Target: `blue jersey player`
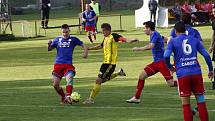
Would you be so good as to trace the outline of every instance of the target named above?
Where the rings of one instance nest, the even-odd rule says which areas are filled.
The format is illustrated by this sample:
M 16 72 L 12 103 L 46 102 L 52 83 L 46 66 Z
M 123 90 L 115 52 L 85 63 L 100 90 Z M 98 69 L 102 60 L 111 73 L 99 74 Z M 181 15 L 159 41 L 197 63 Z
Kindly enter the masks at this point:
M 61 27 L 62 36 L 60 36 L 56 38 L 52 41 L 49 41 L 48 46 L 48 51 L 52 51 L 55 47 L 57 51 L 56 60 L 55 58 L 54 68 L 52 74 L 52 78 L 53 86 L 56 91 L 61 97 L 61 104 L 67 103 L 72 104 L 72 100 L 70 98 L 73 88 L 73 78 L 75 75 L 75 68 L 72 61 L 73 51 L 76 46 L 81 46 L 84 50 L 84 52 L 83 57 L 86 58 L 88 54 L 88 49 L 84 44 L 84 43 L 77 38 L 73 36 L 70 35 L 70 30 L 68 25 L 67 24 L 63 24 Z M 62 77 L 65 77 L 67 82 L 66 87 L 66 95 L 63 90 L 64 89 L 60 86 L 60 82 L 62 78 Z
M 125 101 L 128 103 L 140 103 L 140 97 L 145 84 L 145 79 L 159 72 L 162 74 L 166 81 L 170 86 L 175 86 L 175 83 L 177 83 L 173 81 L 173 77 L 170 71 L 166 65 L 163 57 L 164 49 L 164 42 L 163 38 L 160 34 L 160 33 L 155 30 L 155 25 L 153 22 L 149 21 L 143 23 L 144 27 L 144 30 L 145 34 L 150 36 L 150 43 L 143 47 L 136 47 L 132 49 L 135 51 L 139 51 L 152 50 L 152 54 L 154 61 L 146 66 L 142 72 L 140 73 L 138 82 L 137 84 L 135 96 Z
M 174 53 L 174 56 L 176 64 L 176 72 L 178 80 L 178 86 L 179 94 L 181 98 L 182 106 L 183 104 L 184 121 L 193 121 L 193 117 L 192 112 L 190 105 L 190 97 L 192 92 L 195 95 L 197 103 L 197 107 L 199 112 L 199 117 L 201 121 L 208 121 L 208 115 L 204 94 L 204 88 L 202 74 L 201 70 L 200 65 L 197 59 L 197 52 L 199 52 L 205 59 L 208 66 L 209 71 L 208 76 L 209 78 L 213 78 L 213 68 L 210 56 L 204 48 L 201 43 L 200 40 L 191 36 L 186 35 L 186 31 L 185 24 L 182 22 L 177 22 L 174 27 L 176 31 L 177 37 L 171 39 L 168 44 L 164 54 L 165 59 L 170 57 L 172 52 Z M 171 65 L 169 61 L 167 61 L 167 65 L 171 68 Z
M 200 40 L 201 42 L 202 40 L 200 33 L 199 34 L 198 30 L 194 29 L 190 24 L 191 24 L 191 15 L 189 14 L 184 14 L 183 16 L 182 14 L 181 21 L 184 22 L 186 31 L 184 32 L 188 35 L 190 35 Z M 170 33 L 170 39 L 173 38 L 177 37 L 176 31 L 177 30 L 173 29 L 172 30 Z

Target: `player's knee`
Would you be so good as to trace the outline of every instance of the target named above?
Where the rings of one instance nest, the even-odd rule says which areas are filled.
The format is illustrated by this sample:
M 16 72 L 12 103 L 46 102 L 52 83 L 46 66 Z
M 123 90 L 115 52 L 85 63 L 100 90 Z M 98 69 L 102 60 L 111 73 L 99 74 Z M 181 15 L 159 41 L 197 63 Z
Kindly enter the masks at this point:
M 105 82 L 105 79 L 101 79 L 99 76 L 96 80 L 96 84 L 101 84 Z
M 196 99 L 198 103 L 202 103 L 205 102 L 205 97 L 202 93 L 202 95 L 198 95 L 197 94 Z
M 73 85 L 73 78 L 68 78 L 67 81 L 67 85 Z
M 146 72 L 144 70 L 141 74 L 140 72 L 139 78 L 140 80 L 144 80 L 148 77 Z

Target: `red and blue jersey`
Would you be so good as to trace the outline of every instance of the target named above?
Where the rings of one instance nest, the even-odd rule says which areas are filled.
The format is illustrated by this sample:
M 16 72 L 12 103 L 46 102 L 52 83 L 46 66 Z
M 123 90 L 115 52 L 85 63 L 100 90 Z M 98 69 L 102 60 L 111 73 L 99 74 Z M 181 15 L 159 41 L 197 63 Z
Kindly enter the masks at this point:
M 60 37 L 55 38 L 51 44 L 51 46 L 57 49 L 57 53 L 55 61 L 55 64 L 72 64 L 72 61 L 73 51 L 76 45 L 77 47 L 77 45 L 82 46 L 83 44 L 84 43 L 77 38 L 72 36 L 71 36 L 66 39 L 65 40 L 62 36 L 58 36 Z
M 168 44 L 166 49 L 164 55 L 165 58 L 170 57 L 172 52 L 174 53 L 174 57 L 176 65 L 176 73 L 178 78 L 190 75 L 197 74 L 202 74 L 201 69 L 197 59 L 197 52 L 200 52 L 201 55 L 203 55 L 206 61 L 209 68 L 209 72 L 213 70 L 212 63 L 210 59 L 210 56 L 204 48 L 200 41 L 192 36 L 188 36 L 185 34 L 180 34 L 180 35 L 174 38 L 172 38 Z
M 200 33 L 199 34 L 198 30 L 194 29 L 193 27 L 188 24 L 185 25 L 186 33 L 188 35 L 193 36 L 201 41 L 202 41 L 202 39 Z M 171 37 L 173 38 L 177 37 L 176 32 L 175 28 L 174 30 L 173 28 L 170 34 Z
M 164 60 L 163 56 L 164 52 L 164 41 L 161 35 L 157 31 L 153 31 L 151 35 L 150 36 L 150 43 L 153 43 L 154 45 L 154 47 L 152 49 L 152 53 L 154 61 L 155 62 L 162 60 Z
M 94 11 L 92 10 L 88 11 L 84 11 L 82 16 L 83 16 L 84 19 L 86 19 L 86 26 L 95 26 L 95 20 L 91 21 L 89 20 L 95 17 L 96 15 Z

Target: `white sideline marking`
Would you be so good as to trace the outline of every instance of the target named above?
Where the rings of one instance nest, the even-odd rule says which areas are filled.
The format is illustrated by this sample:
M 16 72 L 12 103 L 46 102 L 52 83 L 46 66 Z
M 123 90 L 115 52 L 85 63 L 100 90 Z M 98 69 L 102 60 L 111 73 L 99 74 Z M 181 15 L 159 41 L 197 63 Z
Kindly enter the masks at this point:
M 92 109 L 129 109 L 144 110 L 150 109 L 153 110 L 181 110 L 181 108 L 167 108 L 151 107 L 132 107 L 116 106 L 104 106 L 86 107 L 89 105 L 85 105 L 79 106 L 81 105 L 68 106 L 70 105 L 66 106 L 62 106 L 48 105 L 0 105 L 0 107 L 13 107 L 28 108 L 60 108 L 64 107 L 73 108 Z M 215 112 L 215 109 L 210 109 L 212 110 L 207 110 L 210 112 Z

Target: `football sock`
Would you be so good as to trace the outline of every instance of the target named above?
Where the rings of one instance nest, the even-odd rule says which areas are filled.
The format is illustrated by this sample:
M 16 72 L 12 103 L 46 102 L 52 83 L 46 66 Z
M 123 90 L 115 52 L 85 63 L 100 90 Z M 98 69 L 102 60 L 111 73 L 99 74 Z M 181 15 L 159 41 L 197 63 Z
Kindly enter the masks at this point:
M 96 35 L 94 33 L 93 38 L 94 36 L 94 40 L 96 40 Z
M 192 112 L 190 105 L 191 104 L 184 104 L 183 107 L 184 121 L 193 121 L 193 117 Z
M 90 97 L 91 99 L 95 99 L 96 96 L 99 92 L 101 88 L 101 84 L 95 84 L 91 92 Z
M 140 98 L 142 91 L 144 87 L 145 80 L 139 80 L 137 85 L 135 97 L 138 99 Z
M 91 35 L 88 36 L 88 37 L 91 43 L 93 43 Z
M 177 87 L 178 85 L 177 80 L 174 80 L 174 87 Z
M 120 74 L 116 73 L 113 73 L 110 78 L 111 79 L 112 79 L 118 76 Z
M 58 91 L 55 87 L 56 92 L 63 98 L 65 97 L 65 94 L 62 87 L 61 86 L 59 90 Z
M 70 96 L 72 92 L 73 88 L 73 86 L 71 85 L 67 85 L 66 88 L 66 96 Z
M 197 103 L 198 107 L 199 115 L 201 121 L 209 121 L 208 114 L 207 107 L 205 102 L 200 102 L 202 103 Z

